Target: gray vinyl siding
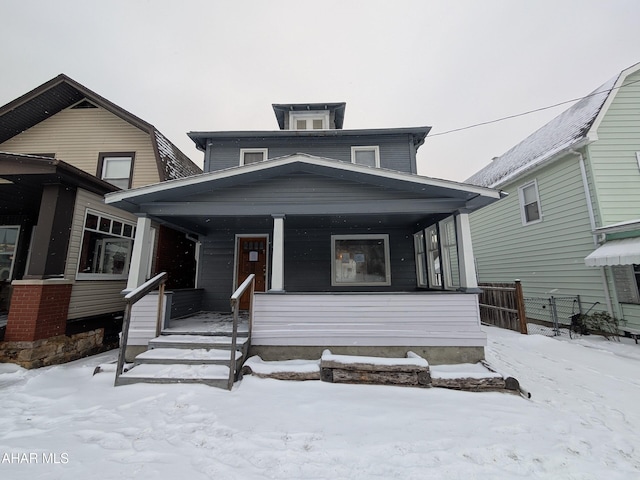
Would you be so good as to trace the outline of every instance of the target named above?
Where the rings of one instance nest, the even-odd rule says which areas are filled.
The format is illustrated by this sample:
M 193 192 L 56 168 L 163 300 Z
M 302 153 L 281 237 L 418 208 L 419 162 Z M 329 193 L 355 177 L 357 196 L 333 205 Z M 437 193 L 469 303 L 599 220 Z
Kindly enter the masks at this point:
M 312 205 L 317 203 L 332 202 L 343 204 L 353 201 L 371 201 L 371 213 L 376 213 L 376 203 L 386 199 L 393 200 L 403 199 L 408 201 L 425 197 L 417 194 L 411 194 L 387 188 L 363 184 L 351 181 L 334 179 L 306 173 L 296 173 L 258 181 L 247 185 L 236 186 L 218 189 L 212 192 L 189 196 L 184 198 L 184 202 L 201 202 L 212 201 L 228 204 L 231 210 L 234 205 L 251 204 L 273 204 L 275 209 L 276 204 Z
M 73 319 L 120 311 L 124 310 L 124 302 L 121 292 L 126 286 L 127 280 L 110 280 L 106 281 L 94 280 L 75 280 L 76 276 L 81 246 L 86 209 L 90 209 L 105 213 L 114 217 L 124 219 L 130 222 L 136 223 L 136 217 L 128 213 L 110 206 L 104 205 L 103 198 L 79 188 L 77 195 L 75 208 L 73 214 L 72 232 L 69 244 L 65 274 L 65 278 L 74 281 L 70 302 L 68 318 Z
M 606 306 L 600 269 L 587 267 L 583 259 L 595 249 L 593 240 L 579 164 L 577 155 L 570 155 L 533 174 L 526 176 L 503 188 L 509 196 L 470 215 L 474 253 L 477 260 L 479 282 L 511 282 L 516 279 L 521 279 L 526 297 L 543 297 L 581 294 L 584 305 L 597 301 Z M 518 194 L 518 187 L 535 179 L 537 179 L 543 222 L 522 226 Z
M 268 138 L 239 138 L 231 140 L 210 139 L 205 156 L 204 172 L 213 171 L 240 166 L 240 149 L 253 148 L 268 148 L 268 158 L 275 158 L 300 153 L 333 159 L 346 162 L 351 162 L 351 146 L 379 146 L 380 162 L 381 168 L 412 173 L 416 173 L 415 149 L 409 135 L 393 135 L 379 136 L 348 136 Z
M 619 89 L 597 130 L 598 140 L 589 146 L 589 150 L 595 183 L 595 194 L 598 202 L 601 227 L 621 222 L 640 218 L 640 170 L 635 153 L 640 151 L 640 71 L 624 79 L 624 85 L 639 82 Z
M 393 291 L 412 291 L 416 289 L 416 279 L 412 232 L 404 229 L 375 229 L 366 227 L 337 229 L 301 229 L 287 228 L 285 218 L 285 257 L 284 274 L 285 290 L 292 292 Z M 359 233 L 390 234 L 391 286 L 381 287 L 331 287 L 331 234 L 346 234 L 353 235 Z M 254 228 L 221 231 L 209 235 L 203 240 L 199 285 L 204 288 L 202 306 L 203 310 L 226 311 L 230 310 L 229 299 L 233 291 L 233 284 L 235 265 L 235 234 L 272 235 L 271 229 L 262 226 L 273 222 L 269 219 L 259 224 Z M 269 263 L 273 256 L 269 253 Z M 267 289 L 270 282 L 267 277 Z M 266 269 L 272 271 L 270 265 Z

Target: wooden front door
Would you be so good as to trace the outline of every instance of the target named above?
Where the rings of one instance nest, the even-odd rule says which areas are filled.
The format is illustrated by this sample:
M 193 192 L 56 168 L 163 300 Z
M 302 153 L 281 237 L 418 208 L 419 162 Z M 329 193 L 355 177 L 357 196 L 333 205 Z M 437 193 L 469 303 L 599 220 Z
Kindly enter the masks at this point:
M 267 237 L 238 237 L 237 266 L 237 282 L 236 289 L 251 274 L 255 274 L 255 291 L 266 291 L 267 242 Z M 247 310 L 249 307 L 249 296 L 248 292 L 240 299 L 240 309 Z

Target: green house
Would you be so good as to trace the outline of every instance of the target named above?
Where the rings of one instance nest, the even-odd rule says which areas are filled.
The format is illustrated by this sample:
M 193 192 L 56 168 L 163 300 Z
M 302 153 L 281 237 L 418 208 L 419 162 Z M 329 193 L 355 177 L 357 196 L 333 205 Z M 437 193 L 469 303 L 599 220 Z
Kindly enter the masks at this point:
M 506 198 L 472 214 L 470 218 L 479 282 L 508 282 L 521 279 L 526 297 L 539 297 L 579 295 L 585 308 L 599 302 L 595 309 L 606 311 L 618 318 L 624 328 L 640 329 L 640 63 L 621 72 L 472 176 L 466 181 L 476 185 L 501 189 L 509 194 Z

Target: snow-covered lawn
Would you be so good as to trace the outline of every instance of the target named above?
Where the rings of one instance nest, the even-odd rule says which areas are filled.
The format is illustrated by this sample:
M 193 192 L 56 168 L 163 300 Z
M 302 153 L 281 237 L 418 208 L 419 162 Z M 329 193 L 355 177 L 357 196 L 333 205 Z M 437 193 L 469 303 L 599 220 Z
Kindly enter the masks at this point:
M 472 393 L 435 389 L 327 384 L 319 381 L 291 382 L 247 377 L 230 392 L 199 385 L 136 385 L 113 388 L 113 373 L 92 374 L 94 366 L 112 359 L 114 352 L 60 366 L 28 371 L 4 364 L 0 368 L 0 479 L 96 478 L 203 479 L 470 479 L 479 478 L 640 479 L 640 346 L 629 342 L 615 343 L 596 337 L 567 341 L 489 328 L 488 361 L 501 371 L 516 377 L 532 395 L 531 400 L 505 393 Z

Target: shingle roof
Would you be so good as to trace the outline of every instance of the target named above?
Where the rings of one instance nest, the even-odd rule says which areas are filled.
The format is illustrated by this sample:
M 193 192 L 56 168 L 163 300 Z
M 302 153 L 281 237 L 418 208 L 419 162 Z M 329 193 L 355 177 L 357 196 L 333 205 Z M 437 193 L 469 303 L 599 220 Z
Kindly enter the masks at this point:
M 495 159 L 488 165 L 470 177 L 465 181 L 476 185 L 496 187 L 542 163 L 568 147 L 586 139 L 589 131 L 620 75 L 618 74 L 535 132 L 513 147 L 501 156 Z

